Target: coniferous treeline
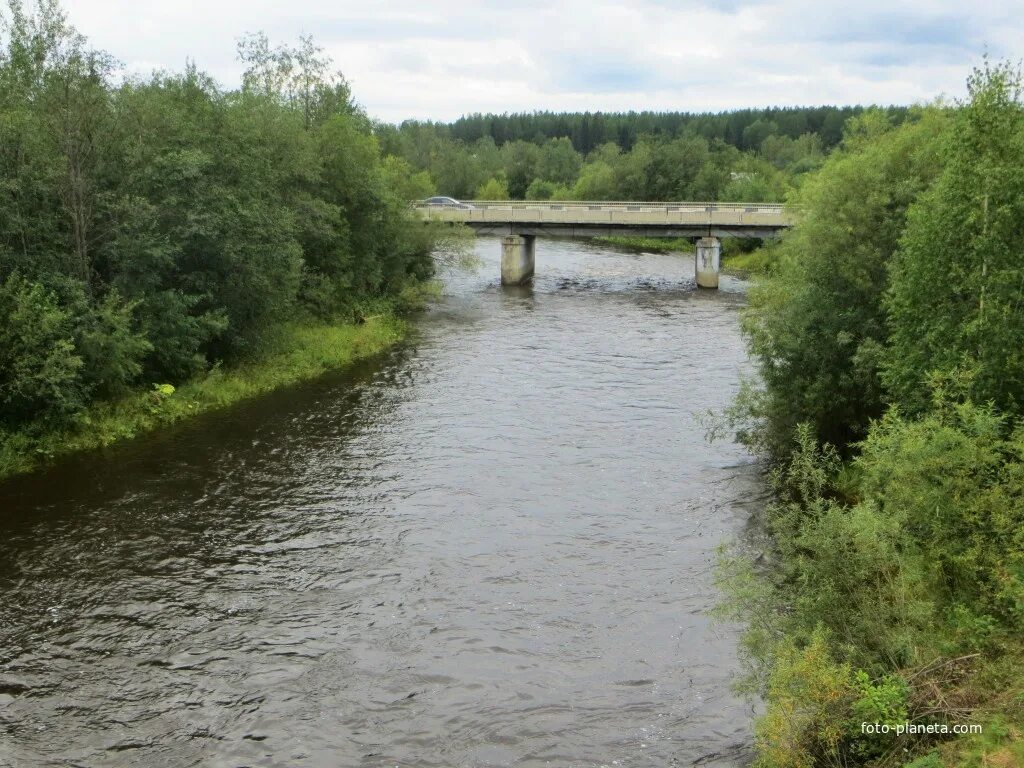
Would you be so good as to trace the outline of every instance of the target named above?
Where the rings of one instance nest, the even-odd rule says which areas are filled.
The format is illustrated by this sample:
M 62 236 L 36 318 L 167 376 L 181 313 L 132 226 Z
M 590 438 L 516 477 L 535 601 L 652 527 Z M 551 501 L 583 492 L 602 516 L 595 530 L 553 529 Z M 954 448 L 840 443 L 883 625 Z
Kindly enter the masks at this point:
M 31 13 L 12 0 L 4 13 L 0 54 L 0 430 L 49 429 L 71 423 L 88 403 L 156 382 L 180 382 L 216 364 L 245 356 L 286 319 L 305 316 L 350 318 L 359 301 L 393 294 L 432 273 L 430 234 L 421 226 L 408 226 L 408 200 L 431 192 L 428 183 L 398 158 L 383 158 L 367 117 L 354 105 L 347 85 L 308 38 L 295 47 L 272 48 L 263 36 L 248 37 L 238 48 L 247 69 L 242 89 L 228 92 L 193 67 L 180 74 L 158 73 L 147 79 L 119 81 L 116 62 L 73 31 L 55 0 L 43 0 Z
M 845 121 L 865 111 L 863 106 L 820 106 L 815 107 L 771 107 L 763 109 L 741 109 L 717 113 L 663 112 L 653 111 L 561 113 L 544 111 L 531 113 L 491 114 L 473 114 L 461 117 L 448 125 L 449 137 L 468 143 L 490 136 L 499 146 L 510 141 L 522 140 L 540 143 L 552 138 L 569 138 L 578 151 L 585 154 L 608 142 L 616 143 L 623 151 L 628 151 L 642 135 L 674 138 L 684 135 L 700 136 L 709 141 L 720 140 L 741 150 L 758 149 L 765 137 L 775 135 L 796 139 L 807 133 L 817 134 L 827 151 L 841 141 Z M 906 107 L 891 107 L 885 111 L 900 120 L 906 113 Z

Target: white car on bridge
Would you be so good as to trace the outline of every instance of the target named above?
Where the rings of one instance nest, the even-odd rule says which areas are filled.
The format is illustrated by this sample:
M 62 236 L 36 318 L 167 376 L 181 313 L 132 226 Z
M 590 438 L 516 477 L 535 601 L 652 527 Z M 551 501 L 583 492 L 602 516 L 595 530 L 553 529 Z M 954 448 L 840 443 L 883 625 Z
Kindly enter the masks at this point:
M 472 204 L 459 201 L 453 198 L 444 196 L 433 196 L 420 202 L 420 206 L 441 207 L 467 209 L 472 209 L 476 208 Z

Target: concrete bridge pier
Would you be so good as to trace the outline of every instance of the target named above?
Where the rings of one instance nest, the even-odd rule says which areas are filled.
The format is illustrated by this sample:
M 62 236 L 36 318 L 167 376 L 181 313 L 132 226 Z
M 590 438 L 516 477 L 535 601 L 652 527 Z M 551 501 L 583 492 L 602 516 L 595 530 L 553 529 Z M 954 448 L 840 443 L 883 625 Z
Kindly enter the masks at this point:
M 718 237 L 703 237 L 697 240 L 695 252 L 695 262 L 696 280 L 698 287 L 715 289 L 719 288 L 720 262 L 721 246 Z
M 511 235 L 502 238 L 501 281 L 502 285 L 522 285 L 529 282 L 533 278 L 535 267 L 535 235 Z

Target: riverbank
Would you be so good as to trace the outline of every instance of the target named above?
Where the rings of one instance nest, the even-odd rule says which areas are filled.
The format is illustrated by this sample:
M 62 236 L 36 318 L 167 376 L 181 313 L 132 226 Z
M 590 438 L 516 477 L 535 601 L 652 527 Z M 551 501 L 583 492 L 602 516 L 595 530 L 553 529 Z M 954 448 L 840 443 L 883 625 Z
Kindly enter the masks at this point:
M 380 353 L 402 340 L 408 332 L 408 323 L 394 314 L 386 312 L 369 318 L 359 324 L 293 323 L 284 326 L 268 341 L 255 359 L 229 368 L 218 367 L 176 388 L 169 384 L 155 384 L 147 391 L 140 391 L 115 401 L 94 403 L 79 415 L 73 428 L 40 432 L 25 431 L 0 433 L 0 480 L 34 470 L 61 456 L 102 447 L 127 439 L 300 382 L 306 381 Z
M 750 252 L 742 252 L 724 255 L 722 261 L 722 271 L 743 278 L 768 274 L 777 259 L 771 247 L 762 247 Z
M 723 245 L 722 262 L 722 272 L 744 278 L 768 273 L 777 259 L 774 244 L 763 245 L 751 251 L 741 250 L 734 239 L 728 241 Z M 693 245 L 688 238 L 661 238 L 617 236 L 592 237 L 593 242 L 633 250 L 657 253 L 678 253 L 691 254 L 695 251 Z
M 735 238 L 724 238 L 722 242 L 722 270 L 726 273 L 745 278 L 766 275 L 770 273 L 777 261 L 779 253 L 777 240 L 752 241 Z
M 664 238 L 617 236 L 601 236 L 592 238 L 594 242 L 618 247 L 656 253 L 665 253 L 676 252 L 691 253 L 695 250 L 693 244 L 686 238 Z
M 841 766 L 872 768 L 975 768 L 1024 765 L 1024 646 L 1024 362 L 1019 353 L 1024 333 L 1020 271 L 1024 238 L 1018 228 L 994 224 L 1017 221 L 1024 210 L 1024 188 L 1010 181 L 1024 159 L 1020 73 L 1013 64 L 986 65 L 967 78 L 971 99 L 952 108 L 924 108 L 910 121 L 861 134 L 859 128 L 791 197 L 802 216 L 775 248 L 778 258 L 750 294 L 742 323 L 757 375 L 736 400 L 731 416 L 742 441 L 769 460 L 773 495 L 760 521 L 765 537 L 740 544 L 735 560 L 724 558 L 722 584 L 747 627 L 743 642 L 765 710 L 755 726 L 758 768 Z
M 749 665 L 743 688 L 760 692 L 767 709 L 754 728 L 760 768 L 788 768 L 795 765 L 860 765 L 872 768 L 938 768 L 1024 765 L 1024 682 L 1020 675 L 1024 646 L 1012 622 L 1021 603 L 1018 532 L 1022 509 L 1020 433 L 1001 434 L 1005 421 L 989 407 L 961 404 L 914 420 L 890 413 L 877 422 L 853 459 L 842 462 L 832 446 L 817 444 L 807 427 L 800 429 L 794 456 L 772 473 L 773 498 L 751 527 L 755 534 L 719 561 L 720 585 L 728 596 L 722 614 L 746 622 L 744 645 Z

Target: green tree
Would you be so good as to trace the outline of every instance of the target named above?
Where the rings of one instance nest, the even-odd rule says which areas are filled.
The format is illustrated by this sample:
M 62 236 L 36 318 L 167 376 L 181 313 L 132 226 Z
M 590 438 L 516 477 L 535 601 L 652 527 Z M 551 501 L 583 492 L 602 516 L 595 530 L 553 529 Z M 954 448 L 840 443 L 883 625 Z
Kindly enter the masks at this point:
M 387 187 L 393 190 L 400 200 L 407 202 L 417 201 L 434 195 L 436 191 L 433 181 L 426 171 L 415 172 L 408 162 L 401 157 L 393 156 L 384 156 L 381 167 Z
M 887 333 L 882 299 L 887 285 L 888 269 L 904 226 L 907 209 L 937 176 L 941 167 L 940 143 L 947 121 L 941 110 L 919 109 L 913 120 L 894 130 L 882 113 L 869 113 L 853 126 L 846 150 L 831 156 L 818 174 L 807 181 L 794 200 L 801 207 L 800 222 L 782 241 L 776 272 L 752 291 L 743 326 L 764 387 L 745 404 L 757 425 L 748 437 L 778 457 L 786 456 L 796 424 L 809 421 L 817 438 L 842 447 L 864 436 L 869 421 L 881 415 L 885 402 L 877 368 Z
M 504 180 L 492 177 L 476 190 L 475 198 L 479 200 L 492 200 L 497 201 L 510 199 L 508 187 Z
M 548 200 L 552 199 L 556 191 L 556 185 L 552 182 L 544 180 L 538 178 L 533 180 L 529 185 L 524 196 L 526 200 Z
M 986 66 L 975 70 L 968 81 L 970 100 L 959 109 L 943 153 L 944 169 L 934 189 L 911 210 L 901 247 L 894 262 L 887 301 L 891 339 L 885 358 L 885 382 L 895 402 L 910 411 L 921 411 L 929 402 L 932 376 L 960 370 L 972 374 L 967 393 L 977 402 L 991 401 L 1008 413 L 1024 414 L 1024 227 L 1024 178 L 1019 171 L 1024 161 L 1024 108 L 1020 102 L 1021 74 L 1008 65 Z
M 515 199 L 522 199 L 526 197 L 527 189 L 536 177 L 540 156 L 540 150 L 535 144 L 519 140 L 506 143 L 501 149 L 502 161 L 510 196 Z
M 568 185 L 574 183 L 580 170 L 582 162 L 580 155 L 574 148 L 570 139 L 564 137 L 550 139 L 541 148 L 537 169 L 537 176 L 548 181 Z
M 783 202 L 789 189 L 785 176 L 769 164 L 751 158 L 748 162 L 737 166 L 735 170 L 729 172 L 729 181 L 720 189 L 717 199 L 728 201 L 753 202 Z
M 759 155 L 779 169 L 789 169 L 794 172 L 802 172 L 816 167 L 824 160 L 824 154 L 821 138 L 817 134 L 806 133 L 795 139 L 782 135 L 770 135 L 762 141 L 759 151 Z
M 96 303 L 90 303 L 83 294 L 70 308 L 76 321 L 74 332 L 75 351 L 83 359 L 82 380 L 85 393 L 90 397 L 108 398 L 126 393 L 139 378 L 146 358 L 153 350 L 153 346 L 137 327 L 135 311 L 138 305 L 124 302 L 116 290 L 112 290 Z
M 654 199 L 649 189 L 649 169 L 653 162 L 655 150 L 649 141 L 644 140 L 636 143 L 629 152 L 625 153 L 615 166 L 618 183 L 618 192 L 617 197 L 624 200 L 635 200 Z
M 617 186 L 614 169 L 605 162 L 598 160 L 584 165 L 573 188 L 573 197 L 579 200 L 610 200 L 616 198 Z
M 774 121 L 768 120 L 758 119 L 746 127 L 742 133 L 742 148 L 755 149 L 759 148 L 768 137 L 776 135 L 778 131 L 778 126 Z
M 470 199 L 475 191 L 488 177 L 487 172 L 477 157 L 458 144 L 448 141 L 440 144 L 432 156 L 430 162 L 430 171 L 440 193 L 460 199 Z

